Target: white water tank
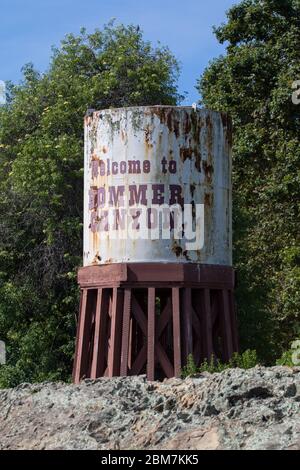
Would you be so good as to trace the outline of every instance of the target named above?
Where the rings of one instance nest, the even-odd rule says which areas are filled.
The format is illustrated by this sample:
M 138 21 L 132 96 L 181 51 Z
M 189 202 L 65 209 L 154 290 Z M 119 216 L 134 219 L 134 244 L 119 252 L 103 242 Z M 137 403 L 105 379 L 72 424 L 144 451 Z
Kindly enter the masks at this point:
M 231 122 L 226 115 L 207 110 L 195 110 L 191 107 L 147 106 L 96 111 L 85 117 L 84 208 L 84 266 L 129 262 L 197 263 L 232 266 L 231 166 Z M 149 230 L 158 222 L 151 210 L 176 206 L 185 211 L 185 206 L 192 210 L 193 230 L 197 231 L 197 217 L 201 214 L 200 224 L 199 245 L 189 249 L 191 240 L 184 229 L 180 238 L 171 222 L 168 236 L 162 237 L 162 228 L 149 238 L 140 238 L 138 233 L 147 221 Z M 135 226 L 131 225 L 130 237 L 127 224 L 130 218 Z M 140 215 L 133 213 L 141 207 Z M 146 217 L 138 226 L 142 215 Z M 131 236 L 136 229 L 136 236 Z

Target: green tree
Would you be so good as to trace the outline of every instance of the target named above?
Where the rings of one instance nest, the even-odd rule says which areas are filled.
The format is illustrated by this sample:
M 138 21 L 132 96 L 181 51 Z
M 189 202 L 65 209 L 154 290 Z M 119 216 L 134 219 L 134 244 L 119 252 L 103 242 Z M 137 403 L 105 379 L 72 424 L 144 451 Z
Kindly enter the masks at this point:
M 207 107 L 228 112 L 233 117 L 234 129 L 233 166 L 234 212 L 234 256 L 239 282 L 237 291 L 241 340 L 243 348 L 256 348 L 260 358 L 268 362 L 272 361 L 282 353 L 297 334 L 300 310 L 300 253 L 299 234 L 300 220 L 299 216 L 300 194 L 300 107 L 292 103 L 292 83 L 300 77 L 300 0 L 246 0 L 228 10 L 226 23 L 215 29 L 216 36 L 220 43 L 227 43 L 227 53 L 212 61 L 197 84 L 202 97 L 202 101 Z
M 24 79 L 20 85 L 9 85 L 9 102 L 0 111 L 0 338 L 6 342 L 8 353 L 8 365 L 0 367 L 0 386 L 13 386 L 22 381 L 38 381 L 48 379 L 66 379 L 70 376 L 75 334 L 75 316 L 78 309 L 78 289 L 76 283 L 76 269 L 81 264 L 82 248 L 83 190 L 83 117 L 88 108 L 102 109 L 134 105 L 168 104 L 175 105 L 181 98 L 177 93 L 178 64 L 167 48 L 156 48 L 144 40 L 138 27 L 115 26 L 111 24 L 88 35 L 84 29 L 79 36 L 68 35 L 59 49 L 54 49 L 48 71 L 41 75 L 30 65 L 24 66 Z

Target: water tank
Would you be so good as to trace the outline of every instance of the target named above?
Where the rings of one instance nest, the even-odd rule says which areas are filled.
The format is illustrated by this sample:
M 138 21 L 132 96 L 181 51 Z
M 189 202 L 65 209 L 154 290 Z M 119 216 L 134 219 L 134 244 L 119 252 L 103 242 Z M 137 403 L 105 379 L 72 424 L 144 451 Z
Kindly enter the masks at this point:
M 197 263 L 232 266 L 231 165 L 231 122 L 225 114 L 204 109 L 198 110 L 188 107 L 148 106 L 103 110 L 90 113 L 85 119 L 84 242 L 84 266 L 118 263 L 160 262 L 165 263 Z M 192 217 L 192 226 L 188 225 Z

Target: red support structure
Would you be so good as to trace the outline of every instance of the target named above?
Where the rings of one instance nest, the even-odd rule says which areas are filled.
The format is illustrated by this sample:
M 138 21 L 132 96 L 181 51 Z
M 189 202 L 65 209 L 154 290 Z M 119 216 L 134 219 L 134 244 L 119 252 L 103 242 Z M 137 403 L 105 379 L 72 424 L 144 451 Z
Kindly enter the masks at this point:
M 100 365 L 102 358 L 102 354 L 101 356 L 100 349 L 102 344 L 101 337 L 101 329 L 103 329 L 103 320 L 104 314 L 103 316 L 102 302 L 103 288 L 99 288 L 97 291 L 97 300 L 96 304 L 95 323 L 94 340 L 93 349 L 93 353 L 91 367 L 91 378 L 95 378 L 101 374 L 101 369 Z
M 183 292 L 183 305 L 182 310 L 184 313 L 184 318 L 182 319 L 183 337 L 183 347 L 182 351 L 183 355 L 183 361 L 186 363 L 188 356 L 193 353 L 193 339 L 192 312 L 193 314 L 192 307 L 192 296 L 191 298 L 192 293 L 191 288 L 186 288 Z
M 130 366 L 129 359 L 129 350 L 131 352 L 131 334 L 130 336 L 132 325 L 132 321 L 130 317 L 131 307 L 131 289 L 124 289 L 124 300 L 123 317 L 122 336 L 121 357 L 121 361 L 120 376 L 127 376 L 128 366 Z
M 172 295 L 173 317 L 173 340 L 174 362 L 174 376 L 179 377 L 181 373 L 181 345 L 180 322 L 180 309 L 179 292 L 179 288 L 172 288 Z
M 79 269 L 78 279 L 81 289 L 80 313 L 78 322 L 73 374 L 73 382 L 78 383 L 85 378 L 107 377 L 146 374 L 149 380 L 161 379 L 165 377 L 180 376 L 182 367 L 186 364 L 188 356 L 192 354 L 197 365 L 213 356 L 227 361 L 238 348 L 236 316 L 233 293 L 234 287 L 234 272 L 231 267 L 193 264 L 183 264 L 129 263 L 88 267 Z
M 87 329 L 86 325 L 87 309 L 87 289 L 83 289 L 81 292 L 80 310 L 79 315 L 79 320 L 77 330 L 77 334 L 75 354 L 73 374 L 73 379 L 76 384 L 85 376 L 86 362 L 85 358 L 86 356 L 86 346 L 85 341 Z
M 155 375 L 155 288 L 148 288 L 148 312 L 147 335 L 147 374 L 148 380 L 154 381 Z
M 203 345 L 204 347 L 203 354 L 207 360 L 211 360 L 210 359 L 214 353 L 213 348 L 212 318 L 211 305 L 210 293 L 209 289 L 205 288 L 202 293 L 202 305 L 203 339 Z

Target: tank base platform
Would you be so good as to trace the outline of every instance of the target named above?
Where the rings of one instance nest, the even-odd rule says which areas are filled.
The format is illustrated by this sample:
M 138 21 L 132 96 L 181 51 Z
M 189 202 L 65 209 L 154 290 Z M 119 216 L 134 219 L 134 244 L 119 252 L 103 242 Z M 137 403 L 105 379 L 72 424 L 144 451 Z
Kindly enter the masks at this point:
M 188 356 L 192 355 L 197 365 L 213 356 L 227 362 L 234 352 L 238 350 L 238 342 L 234 294 L 235 274 L 233 268 L 229 266 L 169 263 L 121 263 L 117 264 L 83 267 L 78 270 L 78 280 L 81 290 L 81 295 L 73 373 L 73 382 L 77 383 L 86 378 L 108 377 L 147 374 L 148 381 L 179 376 L 182 369 L 186 364 Z

